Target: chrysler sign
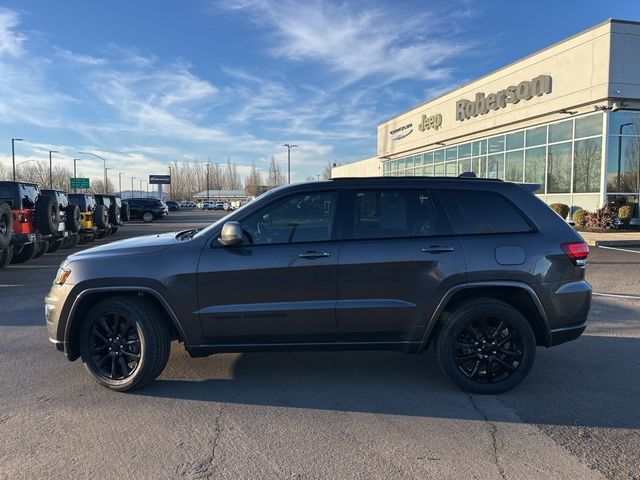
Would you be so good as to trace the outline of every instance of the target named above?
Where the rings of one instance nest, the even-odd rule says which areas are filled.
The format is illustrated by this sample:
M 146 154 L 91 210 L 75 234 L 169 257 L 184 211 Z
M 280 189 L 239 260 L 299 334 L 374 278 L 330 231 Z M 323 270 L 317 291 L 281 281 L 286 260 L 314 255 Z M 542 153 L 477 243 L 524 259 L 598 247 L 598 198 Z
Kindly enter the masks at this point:
M 522 101 L 530 100 L 533 97 L 551 93 L 552 89 L 552 77 L 548 75 L 541 75 L 534 78 L 530 81 L 524 81 L 517 85 L 512 85 L 495 93 L 485 95 L 485 93 L 477 93 L 474 100 L 463 99 L 456 102 L 456 120 L 461 121 L 486 114 L 493 110 L 498 110 L 507 107 L 508 104 L 516 104 Z
M 406 137 L 413 132 L 413 125 L 414 124 L 410 123 L 408 124 L 390 131 L 390 135 L 392 140 L 397 140 L 402 139 Z

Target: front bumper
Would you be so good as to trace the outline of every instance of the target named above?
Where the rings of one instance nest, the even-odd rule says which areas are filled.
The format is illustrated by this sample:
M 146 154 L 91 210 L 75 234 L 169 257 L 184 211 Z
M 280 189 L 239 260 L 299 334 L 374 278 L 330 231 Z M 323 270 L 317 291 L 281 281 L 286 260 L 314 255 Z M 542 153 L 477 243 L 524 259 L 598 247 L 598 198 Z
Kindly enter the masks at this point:
M 65 314 L 68 315 L 70 309 L 65 307 L 65 301 L 71 300 L 70 295 L 74 285 L 70 284 L 58 285 L 54 284 L 45 298 L 45 322 L 47 329 L 49 340 L 55 345 L 57 350 L 65 352 L 65 335 L 66 321 Z

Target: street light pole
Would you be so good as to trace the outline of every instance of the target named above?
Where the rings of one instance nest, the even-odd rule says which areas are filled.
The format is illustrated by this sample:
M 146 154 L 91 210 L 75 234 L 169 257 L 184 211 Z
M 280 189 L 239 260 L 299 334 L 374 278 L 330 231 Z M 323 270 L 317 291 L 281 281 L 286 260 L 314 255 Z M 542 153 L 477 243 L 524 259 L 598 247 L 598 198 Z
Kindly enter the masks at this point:
M 92 155 L 93 156 L 102 160 L 103 160 L 104 176 L 104 192 L 102 193 L 106 194 L 107 192 L 107 174 L 106 159 L 98 155 L 91 152 L 78 152 L 78 154 Z
M 169 187 L 169 199 L 172 200 L 173 200 L 172 191 L 171 178 L 172 172 L 172 168 L 170 164 L 169 166 Z
M 82 160 L 80 159 L 75 158 L 73 159 L 74 163 L 74 193 L 77 193 L 77 169 L 76 162 Z
M 108 192 L 107 186 L 108 182 L 107 172 L 109 169 L 113 169 L 111 167 L 107 168 L 105 166 L 105 182 L 104 193 L 107 194 Z
M 49 151 L 49 180 L 50 180 L 49 184 L 49 188 L 53 188 L 52 171 L 52 153 L 58 153 L 58 151 Z
M 17 141 L 23 141 L 23 139 L 19 138 L 13 138 L 11 139 L 12 149 L 12 155 L 13 175 L 13 181 L 16 181 L 16 173 L 15 154 L 15 147 L 14 143 Z
M 123 172 L 119 172 L 119 194 L 121 200 L 122 198 L 122 175 L 125 173 Z
M 290 185 L 291 181 L 291 149 L 294 148 L 298 147 L 298 145 L 290 144 L 284 144 L 288 151 L 288 182 Z
M 137 178 L 132 176 L 131 179 L 131 193 L 129 198 L 133 198 L 134 184 L 134 179 L 136 179 Z
M 208 203 L 210 199 L 209 196 L 209 163 L 207 163 L 205 164 L 206 168 L 206 183 L 207 197 L 207 201 Z

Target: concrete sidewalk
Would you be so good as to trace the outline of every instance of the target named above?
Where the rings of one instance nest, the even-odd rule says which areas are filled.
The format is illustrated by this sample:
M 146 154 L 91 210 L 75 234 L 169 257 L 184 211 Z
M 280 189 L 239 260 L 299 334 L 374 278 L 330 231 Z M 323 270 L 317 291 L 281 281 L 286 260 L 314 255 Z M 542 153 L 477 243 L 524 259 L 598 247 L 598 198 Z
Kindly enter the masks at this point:
M 629 247 L 634 246 L 640 247 L 640 231 L 635 232 L 578 232 L 590 246 L 625 246 Z

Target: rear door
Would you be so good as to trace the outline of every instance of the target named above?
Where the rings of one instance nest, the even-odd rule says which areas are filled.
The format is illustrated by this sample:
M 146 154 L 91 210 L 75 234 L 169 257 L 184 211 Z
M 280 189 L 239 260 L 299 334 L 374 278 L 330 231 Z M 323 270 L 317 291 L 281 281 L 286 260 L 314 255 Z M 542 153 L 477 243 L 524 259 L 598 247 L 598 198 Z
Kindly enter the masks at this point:
M 459 240 L 453 236 L 448 220 L 437 200 L 427 188 L 364 188 L 351 191 L 349 204 L 342 208 L 344 236 L 338 267 L 338 299 L 336 313 L 340 342 L 373 342 L 392 343 L 420 341 L 428 321 L 444 293 L 454 284 L 462 282 L 466 279 L 465 257 Z

